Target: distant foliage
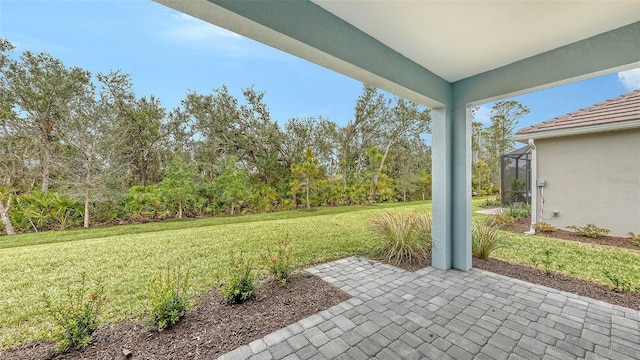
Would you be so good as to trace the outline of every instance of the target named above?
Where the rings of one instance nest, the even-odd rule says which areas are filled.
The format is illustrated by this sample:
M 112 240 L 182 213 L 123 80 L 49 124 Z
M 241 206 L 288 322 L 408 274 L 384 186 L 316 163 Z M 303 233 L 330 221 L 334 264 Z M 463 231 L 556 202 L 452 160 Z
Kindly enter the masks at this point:
M 38 191 L 33 191 L 15 197 L 13 205 L 10 212 L 14 227 L 20 232 L 34 231 L 35 232 L 51 230 L 64 230 L 72 227 L 76 227 L 82 224 L 82 216 L 84 208 L 81 204 L 66 197 L 55 191 L 50 191 L 46 193 Z
M 251 297 L 257 288 L 255 281 L 255 273 L 250 263 L 242 258 L 242 255 L 233 255 L 229 263 L 221 291 L 223 297 L 227 303 L 232 304 L 242 303 Z
M 57 337 L 61 340 L 57 349 L 58 352 L 64 352 L 71 348 L 80 349 L 84 347 L 92 342 L 92 335 L 98 326 L 98 318 L 107 299 L 102 285 L 98 284 L 91 285 L 83 273 L 81 279 L 78 283 L 68 287 L 64 298 L 59 304 L 48 294 L 43 294 L 44 305 L 49 316 L 53 318 L 58 328 Z
M 382 241 L 377 250 L 378 257 L 395 265 L 414 262 L 419 264 L 424 263 L 430 254 L 431 248 L 431 235 L 432 219 L 430 213 L 416 214 L 410 214 L 395 212 L 391 212 L 385 210 L 382 215 L 372 219 L 370 221 Z
M 640 246 L 640 234 L 636 234 L 633 232 L 629 232 L 628 235 L 632 242 L 637 245 Z
M 504 246 L 504 241 L 498 232 L 497 225 L 496 223 L 490 223 L 477 221 L 473 223 L 472 230 L 472 252 L 473 256 L 482 259 L 488 259 L 493 251 L 503 246 Z
M 183 316 L 185 315 L 189 305 L 189 272 L 180 268 L 173 268 L 169 267 L 163 274 L 153 278 L 150 282 L 147 292 L 147 310 L 150 321 L 160 330 L 170 327 L 178 323 Z
M 609 229 L 597 227 L 596 225 L 592 223 L 582 227 L 573 225 L 566 227 L 574 230 L 577 235 L 593 238 L 597 238 L 601 236 L 604 236 L 610 233 Z
M 422 136 L 430 131 L 430 109 L 400 97 L 391 97 L 372 86 L 363 84 L 362 93 L 355 102 L 353 120 L 341 125 L 324 117 L 291 118 L 282 124 L 271 117 L 265 92 L 250 87 L 242 89 L 238 98 L 224 85 L 207 93 L 188 92 L 179 105 L 170 111 L 163 106 L 160 98 L 136 94 L 132 76 L 121 71 L 94 73 L 78 67 L 68 67 L 60 60 L 46 53 L 19 52 L 8 40 L 0 38 L 0 119 L 0 167 L 2 194 L 0 228 L 9 234 L 105 225 L 140 223 L 176 218 L 243 214 L 325 206 L 351 205 L 428 199 L 431 195 L 431 146 Z
M 496 197 L 491 197 L 482 202 L 480 206 L 483 207 L 496 207 L 501 206 L 501 200 L 500 196 L 494 196 Z

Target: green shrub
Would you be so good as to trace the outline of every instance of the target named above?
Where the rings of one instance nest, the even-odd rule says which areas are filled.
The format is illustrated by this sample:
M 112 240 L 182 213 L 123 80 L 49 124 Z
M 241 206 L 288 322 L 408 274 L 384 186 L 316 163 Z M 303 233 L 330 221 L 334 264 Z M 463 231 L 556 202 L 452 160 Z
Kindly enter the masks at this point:
M 594 238 L 600 237 L 610 233 L 609 229 L 597 227 L 595 224 L 587 224 L 586 226 L 582 227 L 577 226 L 573 225 L 571 226 L 567 226 L 567 228 L 575 230 L 576 234 L 587 237 Z
M 251 297 L 257 288 L 255 284 L 255 274 L 249 262 L 242 259 L 242 255 L 238 256 L 232 255 L 227 273 L 221 293 L 226 302 L 230 304 L 242 303 Z
M 485 222 L 476 222 L 473 223 L 472 230 L 472 255 L 480 259 L 487 259 L 493 251 L 501 247 L 504 243 L 503 239 L 499 235 L 495 223 L 489 224 Z
M 189 274 L 188 270 L 184 271 L 178 267 L 178 269 L 168 267 L 166 272 L 158 277 L 154 277 L 150 282 L 147 293 L 147 301 L 146 306 L 150 322 L 160 330 L 162 330 L 178 323 L 185 314 L 189 305 Z
M 544 222 L 537 222 L 536 224 L 535 222 L 534 228 L 536 231 L 537 232 L 553 232 L 557 230 L 554 226 L 548 223 Z
M 528 205 L 523 205 L 519 207 L 510 206 L 506 208 L 502 209 L 501 214 L 502 216 L 509 217 L 516 219 L 522 219 L 527 217 L 531 215 L 531 207 Z
M 279 283 L 283 286 L 285 285 L 290 275 L 294 269 L 290 248 L 290 243 L 287 236 L 276 244 L 274 249 L 269 255 L 264 257 L 267 263 L 270 272 Z
M 371 223 L 383 242 L 376 251 L 376 255 L 380 258 L 392 264 L 397 265 L 407 262 L 423 263 L 428 257 L 430 253 L 431 243 L 431 214 L 427 213 L 423 214 L 410 214 L 391 212 L 385 210 L 381 216 L 370 220 Z
M 640 246 L 640 234 L 636 234 L 633 232 L 629 232 L 628 235 L 632 242 L 636 245 Z
M 67 287 L 65 298 L 61 304 L 54 303 L 49 294 L 43 294 L 43 298 L 44 304 L 47 314 L 53 318 L 58 328 L 56 334 L 60 341 L 56 351 L 61 352 L 67 351 L 70 348 L 80 349 L 91 343 L 93 332 L 97 329 L 99 316 L 107 300 L 102 284 L 95 284 L 92 288 L 86 278 L 85 274 L 81 274 L 81 279 L 78 283 Z
M 501 206 L 501 198 L 500 196 L 496 196 L 498 197 L 488 198 L 479 205 L 484 208 L 489 207 L 494 207 Z

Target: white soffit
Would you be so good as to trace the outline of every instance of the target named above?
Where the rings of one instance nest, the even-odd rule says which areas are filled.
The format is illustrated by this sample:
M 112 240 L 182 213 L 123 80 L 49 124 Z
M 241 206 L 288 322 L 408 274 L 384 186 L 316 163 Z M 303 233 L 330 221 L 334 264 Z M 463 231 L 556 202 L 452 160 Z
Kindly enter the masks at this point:
M 315 3 L 406 57 L 450 82 L 454 82 L 490 70 L 639 21 L 640 17 L 640 0 L 628 1 L 411 1 L 391 0 L 381 1 L 311 0 Z

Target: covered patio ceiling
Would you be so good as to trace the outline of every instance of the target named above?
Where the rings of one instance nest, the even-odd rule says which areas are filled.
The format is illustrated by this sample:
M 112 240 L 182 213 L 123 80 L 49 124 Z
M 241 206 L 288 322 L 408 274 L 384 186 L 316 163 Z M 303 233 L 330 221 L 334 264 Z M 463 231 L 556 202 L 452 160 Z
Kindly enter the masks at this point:
M 469 106 L 612 72 L 640 66 L 640 1 L 355 1 L 301 0 L 279 1 L 251 0 L 154 0 L 170 7 L 401 96 L 431 107 L 433 148 L 433 266 L 443 269 L 454 268 L 465 270 L 471 268 L 471 138 Z
M 314 0 L 315 3 L 418 64 L 451 83 L 466 78 L 624 26 L 640 20 L 640 1 L 593 1 L 589 2 L 573 1 L 346 1 Z

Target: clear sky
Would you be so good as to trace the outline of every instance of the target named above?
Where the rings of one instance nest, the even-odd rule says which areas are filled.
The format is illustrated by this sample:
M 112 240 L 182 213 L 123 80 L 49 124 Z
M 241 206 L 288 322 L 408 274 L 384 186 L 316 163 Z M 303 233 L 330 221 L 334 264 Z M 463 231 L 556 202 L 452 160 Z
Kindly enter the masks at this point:
M 168 110 L 178 105 L 188 90 L 207 93 L 224 84 L 235 97 L 241 97 L 241 89 L 254 85 L 256 89 L 266 92 L 266 101 L 274 119 L 282 123 L 292 117 L 323 116 L 343 125 L 352 118 L 355 102 L 362 90 L 362 83 L 288 54 L 193 18 L 148 0 L 59 1 L 55 0 L 0 0 L 0 36 L 8 39 L 17 47 L 16 51 L 46 52 L 60 59 L 68 66 L 79 66 L 97 73 L 119 69 L 131 75 L 138 96 L 154 94 L 159 98 Z M 530 108 L 531 113 L 521 120 L 519 129 L 614 97 L 640 87 L 640 68 L 622 73 L 618 73 L 514 98 Z M 488 122 L 490 105 L 481 106 L 476 120 Z

